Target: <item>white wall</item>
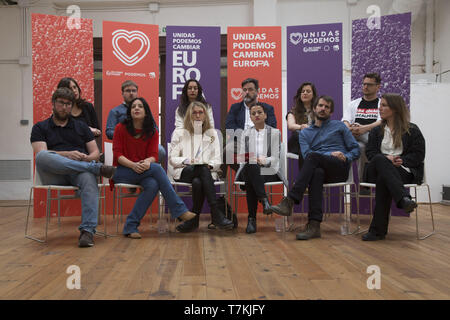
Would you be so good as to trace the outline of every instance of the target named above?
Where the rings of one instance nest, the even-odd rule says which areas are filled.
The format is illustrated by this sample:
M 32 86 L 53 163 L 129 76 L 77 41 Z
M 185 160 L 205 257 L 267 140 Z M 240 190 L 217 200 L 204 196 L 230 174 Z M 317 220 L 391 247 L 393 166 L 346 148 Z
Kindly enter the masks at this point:
M 29 12 L 65 15 L 65 8 L 69 5 L 78 4 L 81 8 L 81 17 L 93 19 L 95 38 L 102 35 L 102 20 L 157 24 L 161 27 L 169 25 L 212 25 L 221 27 L 221 31 L 224 35 L 228 26 L 263 25 L 280 25 L 285 39 L 285 27 L 290 25 L 343 22 L 344 60 L 344 76 L 343 91 L 344 103 L 350 100 L 350 30 L 351 20 L 368 17 L 366 10 L 369 5 L 378 5 L 382 15 L 392 13 L 392 2 L 405 0 L 358 0 L 356 5 L 348 6 L 346 0 L 267 0 L 209 0 L 184 1 L 180 0 L 160 0 L 160 7 L 158 13 L 149 13 L 147 1 L 68 1 L 39 0 L 29 8 Z M 0 39 L 2 46 L 0 52 L 0 111 L 3 116 L 0 119 L 0 160 L 21 159 L 32 159 L 32 154 L 29 139 L 32 121 L 32 94 L 31 65 L 18 65 L 18 59 L 22 55 L 21 40 L 21 9 L 16 6 L 12 7 L 0 6 Z M 435 75 L 424 75 L 425 27 L 426 18 L 424 4 L 414 16 L 412 31 L 412 67 L 411 100 L 412 120 L 420 126 L 427 140 L 427 150 L 426 167 L 428 180 L 432 186 L 433 201 L 441 201 L 442 184 L 450 184 L 450 175 L 446 165 L 450 159 L 449 140 L 450 128 L 447 124 L 450 114 L 447 95 L 450 89 L 450 72 L 442 76 L 443 83 L 434 83 Z M 450 0 L 435 0 L 435 32 L 434 59 L 437 63 L 434 70 L 438 72 L 450 69 L 450 43 L 448 35 L 450 31 Z M 0 199 L 27 199 L 31 181 L 13 182 L 1 181 L 0 186 Z M 291 98 L 286 97 L 286 76 L 285 57 L 283 57 L 283 108 Z M 23 118 L 31 123 L 27 126 L 21 126 L 19 121 Z M 30 52 L 31 41 L 30 30 L 28 30 L 28 52 Z M 421 0 L 414 0 L 417 4 Z
M 436 43 L 435 50 L 435 72 L 440 73 L 447 71 L 448 72 L 442 75 L 442 81 L 446 82 L 450 82 L 450 16 L 450 1 L 446 0 L 436 0 L 435 5 L 435 11 L 436 15 L 435 26 L 436 26 L 435 33 L 435 39 Z

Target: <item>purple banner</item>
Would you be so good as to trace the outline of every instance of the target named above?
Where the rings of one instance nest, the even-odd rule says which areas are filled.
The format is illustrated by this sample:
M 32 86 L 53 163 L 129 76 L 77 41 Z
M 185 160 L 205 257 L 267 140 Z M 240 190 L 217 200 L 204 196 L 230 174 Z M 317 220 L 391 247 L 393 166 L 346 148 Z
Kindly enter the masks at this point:
M 351 99 L 353 100 L 362 96 L 362 84 L 364 73 L 377 72 L 381 75 L 381 87 L 379 93 L 379 97 L 384 93 L 396 93 L 401 95 L 404 99 L 408 108 L 410 100 L 410 75 L 411 53 L 411 13 L 382 16 L 378 23 L 365 19 L 354 20 L 352 24 L 352 65 L 351 88 Z M 368 214 L 370 210 L 370 204 L 368 199 L 361 199 L 360 204 L 360 212 Z M 403 210 L 397 209 L 394 203 L 392 210 L 392 215 L 406 215 Z M 352 211 L 356 212 L 356 200 L 352 200 Z
M 404 99 L 409 108 L 410 94 L 410 75 L 411 53 L 411 13 L 382 16 L 378 24 L 374 24 L 366 19 L 354 20 L 352 24 L 352 66 L 351 89 L 351 100 L 361 97 L 363 74 L 370 72 L 378 72 L 381 76 L 382 81 L 379 94 L 388 93 L 399 93 Z
M 198 80 L 202 86 L 205 99 L 213 108 L 214 120 L 216 127 L 220 128 L 220 27 L 167 26 L 166 31 L 166 46 L 167 50 L 166 61 L 166 95 L 165 114 L 163 118 L 165 122 L 166 141 L 170 141 L 173 132 L 175 127 L 175 110 L 179 106 L 181 93 L 185 81 L 192 78 Z
M 343 76 L 342 53 L 342 23 L 328 24 L 297 26 L 287 26 L 287 88 L 288 110 L 290 110 L 293 104 L 293 99 L 299 86 L 304 82 L 312 82 L 316 87 L 318 96 L 323 95 L 328 95 L 333 98 L 335 107 L 332 119 L 340 120 L 342 117 L 342 105 L 343 95 L 342 88 Z
M 342 23 L 336 23 L 334 24 L 327 24 L 296 26 L 287 26 L 287 110 L 289 111 L 293 105 L 293 98 L 296 94 L 297 90 L 303 82 L 310 82 L 314 84 L 317 90 L 317 95 L 328 95 L 332 97 L 334 101 L 334 112 L 331 119 L 341 120 L 342 116 L 343 93 L 342 89 L 343 77 L 342 50 Z M 293 185 L 295 177 L 298 172 L 298 165 L 296 160 L 290 160 L 288 163 L 288 174 L 290 187 Z M 332 188 L 331 195 L 332 193 L 331 209 L 324 206 L 324 212 L 339 212 L 339 202 L 336 196 L 332 196 L 337 192 L 336 188 Z M 302 206 L 296 206 L 295 212 L 303 212 Z M 307 212 L 307 198 L 304 197 L 305 209 Z

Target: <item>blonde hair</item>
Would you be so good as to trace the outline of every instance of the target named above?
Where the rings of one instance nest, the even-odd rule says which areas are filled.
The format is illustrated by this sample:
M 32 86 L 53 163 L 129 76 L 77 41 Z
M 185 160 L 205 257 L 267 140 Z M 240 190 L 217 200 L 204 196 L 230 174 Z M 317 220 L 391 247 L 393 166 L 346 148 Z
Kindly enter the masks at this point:
M 207 113 L 207 108 L 204 103 L 197 101 L 195 101 L 190 103 L 187 109 L 184 119 L 184 128 L 190 132 L 192 134 L 194 134 L 194 129 L 193 125 L 192 114 L 194 107 L 198 107 L 202 108 L 203 112 L 204 112 L 205 116 L 202 127 L 202 134 L 206 132 L 208 130 L 212 128 L 210 122 L 209 117 Z

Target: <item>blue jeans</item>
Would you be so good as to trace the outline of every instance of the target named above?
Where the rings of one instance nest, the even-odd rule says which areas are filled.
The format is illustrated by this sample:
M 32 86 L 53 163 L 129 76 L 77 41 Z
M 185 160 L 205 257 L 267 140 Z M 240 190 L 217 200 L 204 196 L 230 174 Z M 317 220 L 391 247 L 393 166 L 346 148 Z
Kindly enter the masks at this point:
M 82 221 L 79 230 L 85 230 L 91 233 L 95 233 L 98 220 L 98 186 L 96 177 L 99 173 L 102 163 L 78 161 L 70 159 L 47 150 L 42 150 L 36 156 L 36 169 L 39 173 L 43 184 L 64 185 L 68 185 L 77 186 L 79 189 L 78 193 L 81 197 L 82 213 Z
M 132 210 L 128 216 L 123 230 L 123 234 L 128 234 L 138 232 L 138 228 L 141 220 L 157 194 L 160 190 L 168 205 L 172 217 L 176 218 L 188 211 L 187 207 L 174 190 L 172 185 L 169 180 L 166 173 L 159 163 L 151 163 L 150 168 L 141 174 L 139 174 L 129 168 L 119 165 L 113 179 L 115 183 L 125 183 L 141 185 L 144 189 L 138 197 Z
M 167 157 L 166 151 L 163 146 L 159 144 L 158 147 L 158 161 L 160 164 L 164 164 L 166 160 L 166 155 Z

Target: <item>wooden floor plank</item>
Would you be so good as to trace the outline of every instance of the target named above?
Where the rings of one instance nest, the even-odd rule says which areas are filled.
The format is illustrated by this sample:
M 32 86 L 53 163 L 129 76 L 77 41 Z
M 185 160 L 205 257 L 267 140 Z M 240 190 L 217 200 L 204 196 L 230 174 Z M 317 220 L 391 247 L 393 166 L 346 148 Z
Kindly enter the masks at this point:
M 275 232 L 273 217 L 258 216 L 258 233 L 250 235 L 245 233 L 247 215 L 239 215 L 240 228 L 232 231 L 208 230 L 209 215 L 201 218 L 199 230 L 187 234 L 173 233 L 157 234 L 156 224 L 145 218 L 141 226 L 143 238 L 138 241 L 121 236 L 106 238 L 96 236 L 94 248 L 77 248 L 80 217 L 64 217 L 59 228 L 55 217 L 51 219 L 48 244 L 41 244 L 24 238 L 26 206 L 0 207 L 0 239 L 5 245 L 0 248 L 0 299 L 149 299 L 156 300 L 165 299 L 208 300 L 273 299 L 406 299 L 411 300 L 450 299 L 450 207 L 438 204 L 433 204 L 437 234 L 423 241 L 416 240 L 415 217 L 391 217 L 388 237 L 382 242 L 362 242 L 359 235 L 340 236 L 340 215 L 332 215 L 321 224 L 322 238 L 305 241 L 295 241 L 295 235 L 305 217 L 296 216 L 294 222 L 297 231 L 280 233 Z M 66 271 L 73 264 L 81 269 L 81 289 L 69 290 L 65 284 L 70 275 Z M 367 267 L 377 265 L 381 273 L 381 290 L 372 290 L 367 287 L 367 281 L 371 274 L 367 272 Z M 422 233 L 430 229 L 430 215 L 426 206 L 420 206 L 420 218 Z M 45 220 L 37 219 L 32 222 L 34 229 L 33 234 L 42 234 Z M 108 216 L 108 232 L 115 232 L 115 220 Z M 370 218 L 366 216 L 361 219 L 363 226 L 369 225 Z

